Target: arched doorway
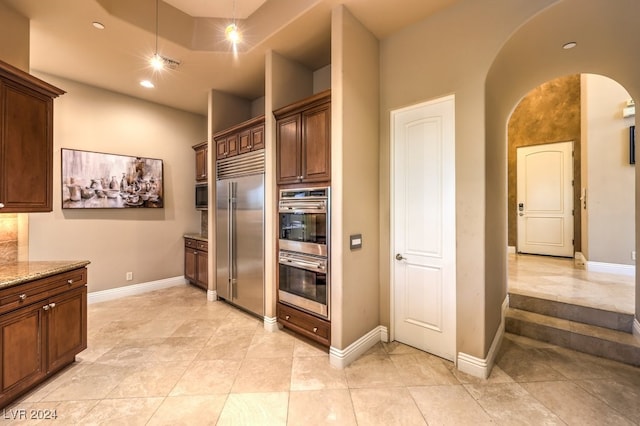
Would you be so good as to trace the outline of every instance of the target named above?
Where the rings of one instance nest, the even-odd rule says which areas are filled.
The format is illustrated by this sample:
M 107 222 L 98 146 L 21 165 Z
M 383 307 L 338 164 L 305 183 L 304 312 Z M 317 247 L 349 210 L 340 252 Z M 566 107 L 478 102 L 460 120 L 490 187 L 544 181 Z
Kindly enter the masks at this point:
M 511 298 L 533 297 L 623 314 L 624 331 L 630 331 L 634 309 L 634 282 L 635 263 L 633 256 L 635 250 L 634 221 L 635 207 L 633 197 L 628 196 L 635 191 L 635 166 L 630 163 L 630 128 L 635 119 L 626 106 L 630 99 L 629 93 L 615 81 L 603 76 L 591 74 L 574 74 L 553 79 L 531 90 L 518 104 L 509 118 L 508 129 L 508 211 L 509 277 L 508 288 Z M 547 153 L 562 145 L 572 145 L 574 156 L 567 156 L 572 173 L 564 190 L 572 195 L 568 210 L 571 228 L 575 237 L 575 262 L 573 252 L 566 258 L 525 255 L 533 253 L 519 240 L 523 235 L 534 240 L 522 220 L 523 212 L 519 211 L 517 203 L 527 197 L 519 193 L 524 186 L 515 173 L 520 166 L 521 155 L 516 159 L 516 151 Z M 541 254 L 553 255 L 556 247 L 540 245 Z M 548 204 L 556 208 L 563 206 L 550 197 Z M 555 228 L 557 215 L 553 215 L 551 228 Z
M 558 76 L 583 73 L 597 73 L 614 79 L 626 88 L 632 98 L 637 98 L 640 93 L 640 78 L 636 71 L 640 65 L 640 60 L 633 55 L 640 40 L 636 37 L 624 37 L 630 33 L 626 23 L 633 27 L 629 17 L 640 12 L 640 4 L 629 1 L 612 4 L 594 0 L 587 5 L 577 0 L 565 0 L 556 3 L 534 17 L 513 33 L 496 56 L 486 79 L 485 116 L 487 169 L 503 169 L 505 173 L 487 173 L 487 194 L 486 229 L 504 229 L 504 240 L 493 237 L 487 244 L 488 250 L 506 254 L 503 261 L 497 254 L 487 258 L 487 265 L 494 267 L 500 265 L 507 271 L 506 247 L 500 247 L 501 242 L 506 245 L 507 240 L 506 221 L 507 191 L 505 179 L 507 163 L 507 121 L 520 99 L 531 89 Z M 635 285 L 635 331 L 640 333 L 640 316 L 638 282 L 636 278 Z M 570 50 L 563 49 L 563 43 L 577 41 L 577 46 Z M 639 218 L 637 207 L 634 219 L 637 239 Z M 635 173 L 636 191 L 639 174 Z

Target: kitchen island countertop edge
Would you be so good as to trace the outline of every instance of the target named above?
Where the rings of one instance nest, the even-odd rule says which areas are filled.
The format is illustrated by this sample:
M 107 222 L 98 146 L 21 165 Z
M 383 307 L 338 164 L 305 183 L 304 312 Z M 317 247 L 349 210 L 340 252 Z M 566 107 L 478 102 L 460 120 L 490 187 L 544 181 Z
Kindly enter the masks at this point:
M 77 261 L 21 261 L 5 263 L 0 263 L 0 289 L 2 289 L 65 272 L 84 267 L 91 262 L 87 260 L 81 260 Z

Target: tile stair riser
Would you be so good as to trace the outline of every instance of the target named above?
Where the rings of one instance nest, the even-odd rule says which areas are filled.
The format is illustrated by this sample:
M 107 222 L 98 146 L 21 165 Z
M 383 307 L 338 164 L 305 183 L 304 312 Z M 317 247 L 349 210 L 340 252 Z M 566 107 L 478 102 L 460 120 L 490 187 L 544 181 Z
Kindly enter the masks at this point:
M 510 333 L 527 337 L 553 344 L 570 349 L 613 360 L 636 366 L 640 366 L 640 346 L 634 346 L 612 341 L 567 330 L 543 324 L 532 322 L 518 318 L 514 318 L 507 316 L 505 324 L 505 331 Z
M 613 312 L 594 308 L 586 307 L 528 296 L 516 294 L 509 294 L 509 307 L 554 317 L 616 330 L 631 333 L 633 326 L 633 315 L 624 313 Z

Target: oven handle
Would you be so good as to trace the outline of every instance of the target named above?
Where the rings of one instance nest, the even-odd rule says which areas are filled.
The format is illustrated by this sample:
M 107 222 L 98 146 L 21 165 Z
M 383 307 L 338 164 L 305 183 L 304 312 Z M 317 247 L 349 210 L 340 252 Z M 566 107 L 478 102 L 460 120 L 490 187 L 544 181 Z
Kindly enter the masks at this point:
M 315 262 L 298 259 L 293 259 L 286 257 L 279 257 L 279 263 L 285 265 L 296 267 L 311 271 L 316 272 L 326 273 L 326 264 L 323 262 Z
M 282 213 L 326 213 L 326 201 L 323 200 L 319 201 L 300 202 L 299 200 L 294 202 L 281 200 L 279 203 L 279 212 Z

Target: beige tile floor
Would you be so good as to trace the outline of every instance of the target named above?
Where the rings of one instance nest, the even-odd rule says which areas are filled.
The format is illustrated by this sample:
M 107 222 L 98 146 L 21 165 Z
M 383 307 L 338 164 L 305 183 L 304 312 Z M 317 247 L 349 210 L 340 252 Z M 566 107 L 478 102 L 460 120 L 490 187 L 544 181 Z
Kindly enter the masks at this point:
M 380 343 L 346 369 L 334 369 L 329 364 L 327 352 L 285 331 L 270 333 L 264 331 L 260 321 L 222 302 L 207 302 L 202 292 L 190 286 L 182 286 L 89 306 L 89 348 L 78 356 L 75 364 L 4 410 L 2 422 L 8 424 L 28 424 L 36 422 L 7 419 L 20 412 L 45 414 L 47 410 L 55 410 L 57 420 L 42 420 L 44 424 L 183 425 L 307 425 L 324 424 L 347 425 L 451 425 L 512 424 L 629 425 L 640 423 L 640 369 L 507 334 L 497 357 L 497 364 L 488 380 L 480 380 L 457 371 L 452 363 L 397 343 Z
M 561 302 L 631 314 L 635 313 L 635 277 L 596 272 L 590 272 L 570 258 L 565 258 L 517 254 L 508 254 L 508 288 L 510 292 Z

